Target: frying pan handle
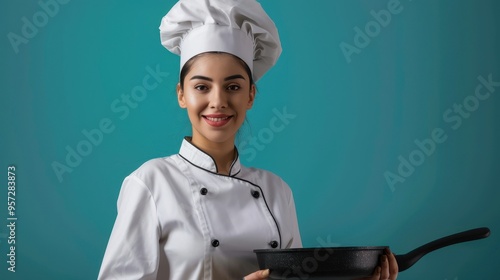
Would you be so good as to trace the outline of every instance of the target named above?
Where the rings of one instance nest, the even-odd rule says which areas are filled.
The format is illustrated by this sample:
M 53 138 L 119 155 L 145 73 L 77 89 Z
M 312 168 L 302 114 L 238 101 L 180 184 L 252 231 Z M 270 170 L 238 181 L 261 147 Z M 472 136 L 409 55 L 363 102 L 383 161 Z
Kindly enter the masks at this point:
M 395 256 L 398 263 L 399 271 L 403 271 L 407 269 L 417 262 L 419 259 L 428 253 L 441 248 L 455 244 L 479 239 L 485 238 L 490 235 L 490 231 L 488 227 L 483 227 L 465 231 L 444 237 L 431 242 L 417 248 L 403 255 L 397 255 Z

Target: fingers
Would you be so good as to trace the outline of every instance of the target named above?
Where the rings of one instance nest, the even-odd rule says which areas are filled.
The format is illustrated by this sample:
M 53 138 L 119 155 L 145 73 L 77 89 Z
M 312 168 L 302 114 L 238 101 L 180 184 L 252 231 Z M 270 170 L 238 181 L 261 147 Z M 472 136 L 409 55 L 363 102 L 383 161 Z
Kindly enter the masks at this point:
M 380 275 L 380 279 L 384 280 L 389 279 L 390 279 L 389 264 L 387 255 L 383 255 L 381 256 L 380 265 L 380 271 L 381 271 Z
M 376 268 L 371 276 L 366 278 L 360 280 L 396 280 L 398 275 L 398 265 L 395 257 L 393 253 L 387 248 L 385 254 L 380 257 L 380 264 Z
M 250 274 L 244 277 L 243 280 L 264 280 L 268 278 L 269 276 L 269 269 L 265 269 L 267 270 L 260 270 Z
M 397 278 L 399 269 L 397 261 L 394 255 L 390 250 L 388 247 L 386 250 L 386 256 L 388 257 L 389 271 L 389 275 L 390 275 L 389 279 L 394 280 Z
M 387 280 L 393 280 L 397 279 L 398 273 L 398 265 L 396 259 L 394 255 L 390 250 L 388 247 L 385 251 L 385 255 L 381 256 L 380 265 L 380 276 L 376 279 Z

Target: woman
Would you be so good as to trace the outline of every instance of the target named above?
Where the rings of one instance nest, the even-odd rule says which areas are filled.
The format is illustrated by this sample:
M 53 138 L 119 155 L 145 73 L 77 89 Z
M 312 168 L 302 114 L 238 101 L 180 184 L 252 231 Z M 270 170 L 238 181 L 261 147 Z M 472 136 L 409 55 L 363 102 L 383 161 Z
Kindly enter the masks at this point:
M 192 136 L 183 139 L 179 154 L 146 162 L 124 180 L 118 200 L 118 213 L 99 274 L 99 279 L 215 279 L 267 279 L 270 271 L 258 269 L 253 249 L 302 247 L 292 193 L 287 184 L 277 176 L 267 171 L 241 166 L 234 143 L 235 137 L 255 99 L 255 82 L 275 63 L 282 50 L 275 25 L 257 2 L 252 0 L 227 1 L 180 0 L 163 19 L 160 27 L 162 43 L 168 50 L 181 55 L 181 70 L 177 93 L 179 106 L 186 109 L 192 126 Z M 385 261 L 384 272 L 372 279 L 388 279 L 389 265 Z

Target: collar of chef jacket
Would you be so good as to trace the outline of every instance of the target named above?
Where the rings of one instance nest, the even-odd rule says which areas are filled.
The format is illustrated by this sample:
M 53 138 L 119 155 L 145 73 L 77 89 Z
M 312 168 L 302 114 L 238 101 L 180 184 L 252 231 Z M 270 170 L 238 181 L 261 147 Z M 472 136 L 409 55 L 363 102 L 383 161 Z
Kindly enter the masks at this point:
M 200 149 L 190 142 L 191 138 L 189 137 L 185 137 L 182 143 L 179 153 L 181 157 L 188 161 L 192 164 L 212 173 L 218 173 L 217 167 L 214 159 L 209 155 Z M 241 170 L 241 166 L 237 149 L 235 146 L 236 156 L 231 165 L 229 172 L 229 176 L 233 177 L 237 175 Z

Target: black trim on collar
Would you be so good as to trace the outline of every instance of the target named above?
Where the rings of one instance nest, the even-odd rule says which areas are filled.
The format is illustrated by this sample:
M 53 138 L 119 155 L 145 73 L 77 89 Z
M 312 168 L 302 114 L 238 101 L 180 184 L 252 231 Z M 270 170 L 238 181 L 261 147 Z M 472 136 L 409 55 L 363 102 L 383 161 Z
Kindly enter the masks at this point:
M 218 173 L 218 167 L 216 162 L 214 158 L 209 154 L 191 142 L 192 138 L 193 137 L 187 136 L 185 136 L 184 139 L 185 140 L 191 145 L 204 154 L 206 154 L 213 162 L 216 170 L 216 174 L 221 175 L 223 175 Z M 232 162 L 229 170 L 229 174 L 231 174 L 232 169 L 237 161 L 239 157 L 239 153 L 235 145 L 234 148 L 236 155 Z M 200 168 L 209 172 L 213 173 L 213 172 L 204 168 L 198 166 L 188 160 L 181 155 L 182 157 L 192 164 Z M 233 177 L 237 175 L 241 171 L 241 167 L 240 166 L 240 170 L 235 174 L 231 176 L 231 175 L 228 177 Z
M 229 174 L 231 174 L 232 169 L 234 166 L 234 165 L 237 161 L 239 157 L 239 153 L 236 147 L 237 146 L 234 146 L 234 150 L 236 154 L 236 155 L 231 165 L 229 170 Z M 241 171 L 241 166 L 240 169 L 237 173 L 233 175 L 233 177 Z
M 183 138 L 190 144 L 201 152 L 205 154 L 209 157 L 210 157 L 214 164 L 216 171 L 217 174 L 218 172 L 218 167 L 214 158 L 210 155 L 194 144 L 192 142 L 192 137 L 186 136 Z M 211 172 L 211 171 L 205 169 L 200 167 L 200 168 L 205 170 Z M 183 158 L 185 159 L 184 156 Z

